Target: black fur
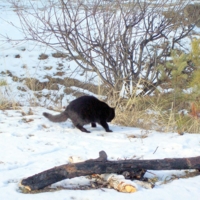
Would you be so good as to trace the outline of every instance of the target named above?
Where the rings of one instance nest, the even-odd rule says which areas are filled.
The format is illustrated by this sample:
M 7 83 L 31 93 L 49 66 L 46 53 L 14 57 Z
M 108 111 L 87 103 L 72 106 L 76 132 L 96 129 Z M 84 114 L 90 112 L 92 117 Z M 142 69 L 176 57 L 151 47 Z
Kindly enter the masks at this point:
M 105 103 L 92 96 L 82 96 L 70 102 L 68 106 L 67 105 L 66 110 L 57 115 L 52 115 L 48 113 L 43 113 L 43 115 L 51 121 L 56 122 L 62 122 L 67 120 L 67 118 L 71 119 L 71 120 L 75 127 L 79 128 L 82 132 L 86 132 L 88 133 L 90 132 L 83 127 L 83 126 L 90 123 L 92 127 L 96 127 L 96 123 L 100 124 L 106 131 L 107 132 L 112 132 L 109 128 L 107 122 L 111 122 L 112 120 L 115 116 L 115 109 L 110 107 Z

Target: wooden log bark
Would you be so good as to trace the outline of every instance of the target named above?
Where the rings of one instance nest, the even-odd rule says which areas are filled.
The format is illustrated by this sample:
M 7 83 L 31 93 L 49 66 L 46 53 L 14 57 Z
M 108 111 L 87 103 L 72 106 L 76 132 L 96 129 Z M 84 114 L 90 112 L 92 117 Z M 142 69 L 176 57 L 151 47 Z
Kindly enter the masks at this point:
M 196 157 L 184 158 L 168 158 L 164 159 L 144 160 L 137 160 L 129 159 L 131 160 L 107 161 L 107 154 L 103 151 L 98 153 L 100 158 L 87 160 L 83 162 L 77 163 L 67 164 L 55 167 L 24 179 L 21 182 L 21 187 L 25 188 L 30 191 L 37 190 L 41 189 L 54 183 L 65 179 L 70 178 L 95 174 L 116 173 L 122 174 L 124 172 L 137 172 L 141 170 L 170 170 L 193 169 L 200 169 L 200 156 Z

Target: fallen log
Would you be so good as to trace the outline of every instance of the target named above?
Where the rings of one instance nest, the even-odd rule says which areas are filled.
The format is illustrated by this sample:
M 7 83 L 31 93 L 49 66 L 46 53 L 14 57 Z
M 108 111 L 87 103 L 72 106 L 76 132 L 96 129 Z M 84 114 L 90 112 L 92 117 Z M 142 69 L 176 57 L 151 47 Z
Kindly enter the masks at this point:
M 123 174 L 123 172 L 128 172 L 132 173 L 136 172 L 143 170 L 170 170 L 193 169 L 200 169 L 200 156 L 196 157 L 184 158 L 168 158 L 164 159 L 144 160 L 137 160 L 129 159 L 131 160 L 107 161 L 107 154 L 103 151 L 98 153 L 100 158 L 87 160 L 83 162 L 67 164 L 55 167 L 37 174 L 27 178 L 23 179 L 20 184 L 20 187 L 24 188 L 30 191 L 42 189 L 52 184 L 65 179 L 95 174 L 115 173 L 119 174 Z
M 110 174 L 92 174 L 91 176 L 87 176 L 87 178 L 91 180 L 91 186 L 94 188 L 100 188 L 104 187 L 108 188 L 112 188 L 120 192 L 127 193 L 132 193 L 137 191 L 137 189 L 136 184 L 132 181 L 126 179 L 130 179 L 131 175 L 133 175 L 127 172 L 125 173 L 122 174 L 124 175 Z M 84 161 L 78 156 L 70 156 L 68 160 L 69 160 L 69 163 L 73 163 L 82 162 Z M 142 176 L 144 175 L 143 171 L 139 174 L 138 172 L 137 175 Z

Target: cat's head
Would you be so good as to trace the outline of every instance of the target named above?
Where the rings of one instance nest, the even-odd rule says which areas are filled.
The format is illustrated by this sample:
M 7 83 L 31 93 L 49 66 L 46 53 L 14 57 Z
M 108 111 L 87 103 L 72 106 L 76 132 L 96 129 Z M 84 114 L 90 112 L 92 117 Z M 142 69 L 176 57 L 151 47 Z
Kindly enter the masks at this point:
M 109 110 L 109 114 L 107 120 L 107 122 L 110 122 L 114 119 L 115 115 L 115 108 L 110 108 Z

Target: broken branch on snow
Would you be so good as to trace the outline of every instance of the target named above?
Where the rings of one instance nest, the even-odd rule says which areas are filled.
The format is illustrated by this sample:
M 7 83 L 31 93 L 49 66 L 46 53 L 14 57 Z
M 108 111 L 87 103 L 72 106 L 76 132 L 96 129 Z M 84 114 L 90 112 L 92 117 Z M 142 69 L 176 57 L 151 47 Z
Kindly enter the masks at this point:
M 168 158 L 164 159 L 144 160 L 137 160 L 129 159 L 131 160 L 107 161 L 107 155 L 105 151 L 102 151 L 98 153 L 100 158 L 87 160 L 83 162 L 77 163 L 66 164 L 52 168 L 48 170 L 39 173 L 30 177 L 26 178 L 21 181 L 20 186 L 21 187 L 30 191 L 42 189 L 52 184 L 65 179 L 95 174 L 115 173 L 120 174 L 124 172 L 136 173 L 142 170 L 170 170 L 193 169 L 200 169 L 200 156 L 187 158 Z

